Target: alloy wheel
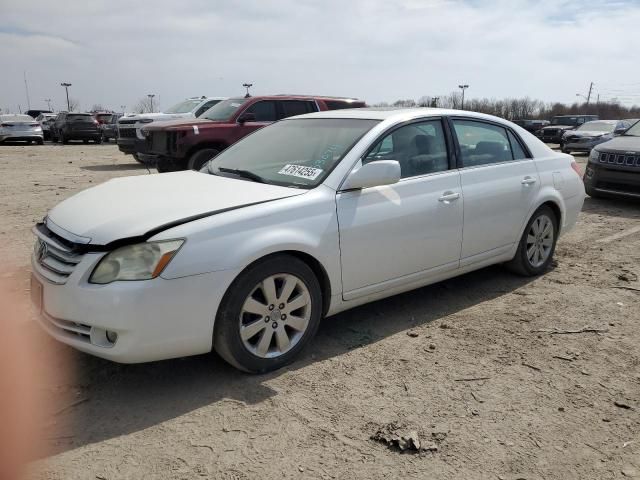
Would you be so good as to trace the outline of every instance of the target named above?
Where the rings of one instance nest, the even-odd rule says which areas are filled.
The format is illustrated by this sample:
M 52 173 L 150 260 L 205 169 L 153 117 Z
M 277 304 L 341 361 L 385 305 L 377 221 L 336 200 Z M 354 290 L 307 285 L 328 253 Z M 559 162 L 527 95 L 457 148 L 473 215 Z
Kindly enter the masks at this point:
M 284 354 L 293 348 L 305 334 L 311 318 L 312 308 L 311 296 L 308 288 L 302 280 L 294 275 L 288 273 L 269 276 L 255 286 L 244 302 L 240 314 L 239 322 L 240 334 L 243 344 L 248 351 L 261 358 L 275 358 Z
M 548 216 L 543 214 L 537 217 L 532 223 L 528 232 L 526 242 L 526 255 L 529 262 L 532 267 L 537 268 L 544 264 L 550 256 L 553 247 L 554 237 L 554 225 L 552 220 Z

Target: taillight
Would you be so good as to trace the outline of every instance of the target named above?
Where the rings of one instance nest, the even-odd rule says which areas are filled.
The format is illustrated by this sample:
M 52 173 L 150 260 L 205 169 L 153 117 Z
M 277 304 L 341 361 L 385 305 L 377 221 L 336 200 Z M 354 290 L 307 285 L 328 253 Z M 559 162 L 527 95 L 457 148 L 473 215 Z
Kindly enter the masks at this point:
M 571 167 L 576 173 L 581 179 L 582 177 L 582 173 L 578 165 L 575 161 L 576 160 L 572 160 L 571 163 Z

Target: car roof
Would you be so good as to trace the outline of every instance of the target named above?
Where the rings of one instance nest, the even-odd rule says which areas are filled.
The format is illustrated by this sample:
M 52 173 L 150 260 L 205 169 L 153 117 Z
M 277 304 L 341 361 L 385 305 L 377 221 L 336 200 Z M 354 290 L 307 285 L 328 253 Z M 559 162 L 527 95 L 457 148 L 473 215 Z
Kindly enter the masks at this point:
M 585 122 L 585 124 L 595 123 L 599 123 L 616 124 L 618 123 L 622 120 L 592 120 L 594 121 Z
M 259 95 L 248 97 L 229 97 L 232 99 L 238 99 L 242 98 L 245 100 L 253 100 L 257 99 L 262 100 L 288 100 L 286 99 L 297 100 L 301 99 L 304 100 L 321 100 L 334 101 L 357 102 L 362 102 L 364 101 L 355 98 L 349 97 L 338 97 L 319 95 L 317 95 L 275 94 L 277 95 Z
M 462 110 L 444 109 L 424 107 L 408 108 L 384 107 L 369 107 L 365 108 L 332 110 L 306 114 L 292 117 L 296 119 L 307 118 L 357 119 L 403 121 L 430 116 L 436 117 L 441 116 L 463 116 L 493 121 L 506 122 L 506 120 L 494 116 L 470 111 Z

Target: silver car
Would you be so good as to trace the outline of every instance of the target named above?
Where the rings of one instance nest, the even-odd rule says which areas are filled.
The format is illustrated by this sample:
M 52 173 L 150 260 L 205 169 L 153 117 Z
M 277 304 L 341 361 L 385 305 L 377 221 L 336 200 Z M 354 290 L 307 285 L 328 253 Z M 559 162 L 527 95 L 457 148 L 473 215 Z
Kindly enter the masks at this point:
M 44 143 L 43 131 L 41 125 L 35 120 L 31 116 L 18 114 L 8 114 L 6 115 L 0 115 L 0 143 L 7 140 L 16 141 L 26 141 L 29 143 L 36 142 L 41 145 Z
M 576 151 L 589 153 L 595 146 L 610 140 L 616 135 L 622 134 L 633 124 L 625 120 L 598 120 L 585 123 L 574 130 L 568 131 L 563 134 L 562 145 L 562 153 L 570 153 Z
M 44 139 L 47 140 L 51 138 L 50 133 L 51 124 L 56 120 L 57 114 L 53 113 L 42 113 L 36 117 L 36 121 L 41 125 L 43 132 Z

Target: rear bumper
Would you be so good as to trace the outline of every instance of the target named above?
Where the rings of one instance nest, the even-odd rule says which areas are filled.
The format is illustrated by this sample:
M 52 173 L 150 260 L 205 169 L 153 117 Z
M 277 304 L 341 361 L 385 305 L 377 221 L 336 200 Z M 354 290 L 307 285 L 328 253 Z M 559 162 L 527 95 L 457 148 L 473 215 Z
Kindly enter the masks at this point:
M 102 137 L 102 131 L 68 131 L 63 133 L 66 140 L 75 140 L 96 139 Z
M 13 133 L 10 135 L 0 135 L 0 141 L 6 141 L 4 140 L 14 141 L 18 141 L 41 140 L 45 139 L 43 134 L 26 133 Z

